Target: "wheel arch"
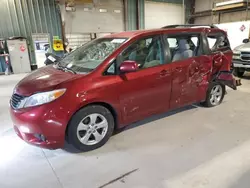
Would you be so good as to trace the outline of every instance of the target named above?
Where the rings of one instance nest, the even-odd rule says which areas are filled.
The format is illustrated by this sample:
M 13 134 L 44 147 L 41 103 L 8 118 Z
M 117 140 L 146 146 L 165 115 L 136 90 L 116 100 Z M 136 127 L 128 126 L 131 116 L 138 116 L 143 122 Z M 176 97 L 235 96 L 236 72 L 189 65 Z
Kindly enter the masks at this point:
M 110 111 L 114 118 L 115 125 L 115 129 L 119 128 L 118 127 L 119 122 L 118 119 L 118 115 L 117 111 L 111 104 L 104 102 L 92 102 L 87 104 L 83 106 L 82 106 L 75 111 L 72 115 L 69 121 L 65 130 L 65 134 L 66 138 L 68 134 L 68 129 L 70 121 L 71 121 L 73 116 L 80 110 L 88 106 L 94 105 L 98 105 L 102 106 L 106 108 Z
M 237 89 L 237 83 L 235 79 L 230 71 L 221 71 L 215 75 L 213 80 L 211 81 L 219 83 L 225 86 L 227 86 L 235 90 Z

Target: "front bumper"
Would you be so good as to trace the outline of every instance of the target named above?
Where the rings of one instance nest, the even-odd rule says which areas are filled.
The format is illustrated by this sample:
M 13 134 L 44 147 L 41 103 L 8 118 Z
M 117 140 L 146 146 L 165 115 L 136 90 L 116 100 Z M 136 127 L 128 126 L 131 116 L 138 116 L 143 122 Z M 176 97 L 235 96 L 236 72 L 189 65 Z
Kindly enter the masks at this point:
M 14 129 L 17 135 L 23 140 L 30 144 L 44 148 L 49 149 L 55 149 L 64 147 L 65 136 L 65 132 L 68 120 L 65 116 L 65 113 L 58 113 L 58 109 L 56 112 L 56 107 L 50 104 L 46 104 L 37 107 L 33 107 L 28 109 L 16 110 L 10 107 L 10 114 L 14 125 Z
M 233 67 L 236 68 L 241 68 L 250 69 L 250 62 L 246 61 L 237 60 L 233 59 L 232 61 L 233 63 Z
M 59 141 L 53 140 L 47 140 L 46 136 L 43 135 L 42 134 L 32 133 L 21 132 L 20 127 L 15 125 L 14 124 L 14 129 L 16 133 L 21 139 L 30 144 L 36 146 L 47 149 L 55 149 L 62 148 L 64 144 Z M 42 140 L 42 139 L 38 137 L 42 135 L 43 136 L 44 136 L 45 140 Z M 24 128 L 23 126 L 22 128 Z

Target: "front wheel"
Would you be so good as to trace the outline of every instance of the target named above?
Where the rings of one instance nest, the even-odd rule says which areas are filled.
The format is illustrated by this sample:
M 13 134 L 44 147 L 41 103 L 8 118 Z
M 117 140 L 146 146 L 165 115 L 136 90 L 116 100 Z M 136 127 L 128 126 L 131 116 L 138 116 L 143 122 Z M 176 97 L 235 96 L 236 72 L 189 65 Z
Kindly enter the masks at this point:
M 92 105 L 84 108 L 78 111 L 72 118 L 68 126 L 68 139 L 69 143 L 73 145 L 76 148 L 82 151 L 88 151 L 96 149 L 104 145 L 108 140 L 112 134 L 114 129 L 114 118 L 110 111 L 106 108 L 102 106 L 98 105 Z
M 243 77 L 245 70 L 244 69 L 234 68 L 233 73 L 235 76 L 239 77 Z
M 219 83 L 214 82 L 212 83 L 211 83 L 208 89 L 206 98 L 205 102 L 201 103 L 205 106 L 208 107 L 213 107 L 219 105 L 223 100 L 225 93 L 225 86 Z

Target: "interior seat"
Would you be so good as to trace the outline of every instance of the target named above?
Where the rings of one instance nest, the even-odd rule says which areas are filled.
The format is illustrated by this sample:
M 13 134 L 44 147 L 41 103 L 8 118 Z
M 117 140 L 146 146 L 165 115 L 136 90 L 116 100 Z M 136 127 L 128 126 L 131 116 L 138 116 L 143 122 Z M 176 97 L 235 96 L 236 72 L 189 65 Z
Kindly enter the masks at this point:
M 185 59 L 192 57 L 193 57 L 194 53 L 190 48 L 190 45 L 188 44 L 186 39 L 180 39 L 178 42 L 178 49 L 174 55 L 172 62 L 173 61 L 177 61 Z
M 156 66 L 164 63 L 162 58 L 161 57 L 161 52 L 160 54 L 161 49 L 161 45 L 160 45 L 159 41 L 155 42 L 154 42 L 152 46 L 151 46 L 147 57 L 145 62 L 143 66 L 143 68 L 146 68 Z

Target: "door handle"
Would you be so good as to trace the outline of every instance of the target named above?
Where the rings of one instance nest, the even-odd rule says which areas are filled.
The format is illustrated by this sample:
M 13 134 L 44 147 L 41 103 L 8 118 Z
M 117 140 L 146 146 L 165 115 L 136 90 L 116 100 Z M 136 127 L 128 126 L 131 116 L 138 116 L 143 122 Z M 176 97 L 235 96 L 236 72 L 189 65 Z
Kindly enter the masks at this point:
M 160 74 L 161 77 L 165 76 L 170 75 L 170 71 L 169 70 L 165 70 L 165 69 L 161 71 Z
M 176 66 L 175 71 L 180 72 L 182 72 L 183 68 L 181 67 L 177 67 Z

